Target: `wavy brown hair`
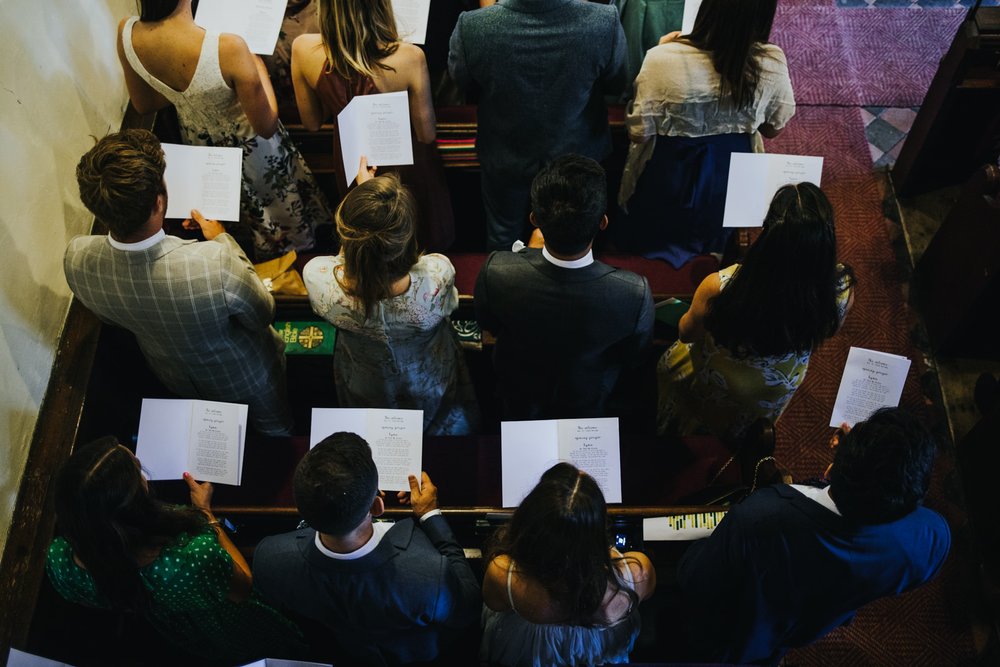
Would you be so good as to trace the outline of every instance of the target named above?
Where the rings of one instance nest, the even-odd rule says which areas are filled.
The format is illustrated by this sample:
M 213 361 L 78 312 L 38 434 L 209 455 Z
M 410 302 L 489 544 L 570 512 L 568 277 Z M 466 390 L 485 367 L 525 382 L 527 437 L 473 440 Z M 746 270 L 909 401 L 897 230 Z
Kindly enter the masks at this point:
M 375 77 L 378 70 L 393 70 L 380 61 L 395 53 L 399 46 L 399 38 L 390 0 L 318 0 L 318 17 L 323 46 L 330 70 L 348 79 L 356 73 Z
M 416 205 L 413 197 L 394 173 L 374 178 L 354 188 L 345 198 L 337 210 L 335 220 L 344 259 L 344 280 L 338 282 L 345 292 L 359 301 L 367 318 L 374 316 L 380 301 L 390 296 L 393 283 L 407 274 L 421 256 L 415 238 Z

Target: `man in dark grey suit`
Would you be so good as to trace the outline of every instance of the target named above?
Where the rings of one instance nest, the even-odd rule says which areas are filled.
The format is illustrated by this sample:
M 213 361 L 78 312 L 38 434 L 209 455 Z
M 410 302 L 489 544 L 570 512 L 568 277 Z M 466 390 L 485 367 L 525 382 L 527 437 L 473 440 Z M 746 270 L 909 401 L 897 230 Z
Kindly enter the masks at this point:
M 496 334 L 494 361 L 506 419 L 572 418 L 614 416 L 608 402 L 623 370 L 638 363 L 652 339 L 654 310 L 650 287 L 644 277 L 594 261 L 591 247 L 596 233 L 607 226 L 605 172 L 595 160 L 570 154 L 554 161 L 537 175 L 531 187 L 531 223 L 540 229 L 544 247 L 492 252 L 480 272 L 475 289 L 475 307 L 481 327 Z
M 128 130 L 105 137 L 81 158 L 76 171 L 83 203 L 111 232 L 106 236 L 80 236 L 71 240 L 64 254 L 65 277 L 76 298 L 104 321 L 133 332 L 152 372 L 173 392 L 183 397 L 249 404 L 248 417 L 255 429 L 267 435 L 285 435 L 293 425 L 286 398 L 284 344 L 273 328 L 274 300 L 235 241 L 220 224 L 192 212 L 207 241 L 197 242 L 166 235 L 162 228 L 167 207 L 167 194 L 163 178 L 165 159 L 157 137 L 145 130 Z
M 505 0 L 500 4 L 461 14 L 450 39 L 449 71 L 460 87 L 479 92 L 477 149 L 482 170 L 482 196 L 487 219 L 487 238 L 489 250 L 509 249 L 525 228 L 531 179 L 545 163 L 563 154 L 574 153 L 601 160 L 612 151 L 604 94 L 619 94 L 627 85 L 625 36 L 615 6 L 575 0 Z
M 341 432 L 327 437 L 307 454 L 295 472 L 293 486 L 298 510 L 311 528 L 266 538 L 257 546 L 253 561 L 253 583 L 264 599 L 294 617 L 307 619 L 325 626 L 324 636 L 333 638 L 336 664 L 384 665 L 434 660 L 459 629 L 478 621 L 481 604 L 480 585 L 437 505 L 436 489 L 425 472 L 420 483 L 410 475 L 410 500 L 415 518 L 389 523 L 373 523 L 372 518 L 383 514 L 384 504 L 378 489 L 378 475 L 368 444 L 357 434 Z

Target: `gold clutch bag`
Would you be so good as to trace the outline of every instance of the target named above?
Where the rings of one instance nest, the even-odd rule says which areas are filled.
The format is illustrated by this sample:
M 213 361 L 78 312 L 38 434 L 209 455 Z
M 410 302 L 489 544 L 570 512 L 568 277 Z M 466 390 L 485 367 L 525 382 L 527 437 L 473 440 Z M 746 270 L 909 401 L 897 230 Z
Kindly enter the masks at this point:
M 294 250 L 280 257 L 254 265 L 255 270 L 270 293 L 277 294 L 304 296 L 309 295 L 300 274 L 293 266 L 298 256 Z

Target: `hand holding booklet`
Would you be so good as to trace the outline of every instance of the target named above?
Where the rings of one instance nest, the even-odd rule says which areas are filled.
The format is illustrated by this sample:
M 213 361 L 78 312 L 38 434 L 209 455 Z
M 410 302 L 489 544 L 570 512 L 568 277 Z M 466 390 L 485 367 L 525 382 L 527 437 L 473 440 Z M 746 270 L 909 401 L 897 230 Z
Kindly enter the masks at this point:
M 501 422 L 501 433 L 502 503 L 504 507 L 516 507 L 535 486 L 544 472 L 560 461 L 570 462 L 593 477 L 603 491 L 607 503 L 622 503 L 620 456 L 619 425 L 617 418 L 596 418 L 592 419 L 572 419 Z
M 186 470 L 197 480 L 234 485 L 239 485 L 241 480 L 248 409 L 247 405 L 209 401 L 182 399 L 143 399 L 141 410 L 136 455 L 151 480 L 180 479 Z
M 339 137 L 341 141 L 342 157 L 348 187 L 357 176 L 361 156 L 366 156 L 369 165 L 381 166 L 413 165 L 413 153 L 407 91 L 355 96 L 337 117 Z
M 332 434 L 343 431 L 354 433 L 360 436 L 370 445 L 379 476 L 379 488 L 388 491 L 410 491 L 408 476 L 413 473 L 419 481 L 422 464 L 423 410 L 416 410 L 349 408 L 313 408 L 310 435 L 310 449 Z
M 851 426 L 867 419 L 879 408 L 898 406 L 908 371 L 911 363 L 909 359 L 901 356 L 862 348 L 851 347 L 848 356 L 829 426 L 838 427 L 844 422 Z
M 167 218 L 189 218 L 192 209 L 198 209 L 206 218 L 224 221 L 239 221 L 243 153 L 241 148 L 178 145 L 163 143 L 162 147 L 165 157 L 166 167 L 164 175 L 168 196 Z

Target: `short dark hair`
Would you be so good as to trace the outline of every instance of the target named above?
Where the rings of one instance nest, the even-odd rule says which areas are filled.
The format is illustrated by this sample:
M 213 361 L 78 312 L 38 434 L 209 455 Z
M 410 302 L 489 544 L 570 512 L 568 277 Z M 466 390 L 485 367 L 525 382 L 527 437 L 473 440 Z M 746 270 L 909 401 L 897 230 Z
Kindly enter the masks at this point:
M 598 231 L 607 207 L 607 181 L 605 171 L 597 161 L 583 156 L 570 154 L 556 159 L 544 167 L 534 178 L 531 189 L 531 205 L 536 223 L 544 235 L 546 246 L 560 254 L 581 254 L 592 242 Z
M 129 237 L 147 223 L 156 204 L 157 196 L 166 193 L 164 184 L 165 158 L 157 136 L 146 130 L 130 129 L 110 134 L 99 140 L 79 161 L 76 171 L 81 200 L 97 219 L 109 229 L 115 238 L 122 239 Z
M 936 450 L 936 441 L 926 427 L 912 414 L 900 408 L 884 408 L 877 411 L 867 420 L 857 424 L 845 435 L 840 438 L 830 475 L 830 494 L 843 517 L 862 524 L 878 524 L 894 521 L 912 512 L 922 501 L 927 493 Z
M 294 497 L 300 514 L 310 526 L 320 532 L 336 536 L 345 535 L 359 526 L 368 514 L 377 492 L 378 474 L 368 443 L 356 433 L 338 432 L 329 436 L 312 448 L 298 465 L 293 480 Z

